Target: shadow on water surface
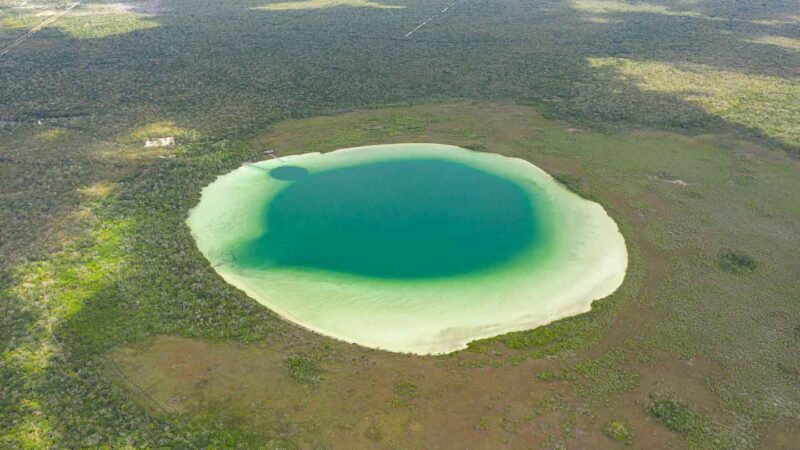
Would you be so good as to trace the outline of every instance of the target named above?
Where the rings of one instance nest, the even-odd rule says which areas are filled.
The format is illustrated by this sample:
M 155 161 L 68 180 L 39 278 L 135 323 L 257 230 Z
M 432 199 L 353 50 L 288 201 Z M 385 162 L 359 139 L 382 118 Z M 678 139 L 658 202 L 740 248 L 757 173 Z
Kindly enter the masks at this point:
M 297 180 L 304 177 L 308 174 L 308 170 L 304 168 L 296 166 L 280 166 L 269 171 L 269 175 L 273 178 L 280 180 L 287 181 Z

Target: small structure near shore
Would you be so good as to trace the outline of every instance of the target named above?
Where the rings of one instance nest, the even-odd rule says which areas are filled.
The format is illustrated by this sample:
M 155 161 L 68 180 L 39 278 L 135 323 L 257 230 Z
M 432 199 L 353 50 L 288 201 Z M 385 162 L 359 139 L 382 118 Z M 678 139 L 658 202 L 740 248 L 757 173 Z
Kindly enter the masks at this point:
M 146 140 L 144 147 L 148 148 L 159 147 L 166 147 L 175 145 L 175 141 L 174 137 L 170 136 L 168 137 L 164 137 L 151 140 Z

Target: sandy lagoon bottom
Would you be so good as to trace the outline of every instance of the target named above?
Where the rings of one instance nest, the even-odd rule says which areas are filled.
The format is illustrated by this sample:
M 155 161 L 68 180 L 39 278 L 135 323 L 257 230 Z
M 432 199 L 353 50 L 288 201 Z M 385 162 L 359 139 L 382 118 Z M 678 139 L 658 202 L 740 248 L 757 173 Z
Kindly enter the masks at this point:
M 592 301 L 608 296 L 622 284 L 628 262 L 624 240 L 617 226 L 601 206 L 569 191 L 537 167 L 523 160 L 438 144 L 395 144 L 344 149 L 324 154 L 310 153 L 246 165 L 218 178 L 204 189 L 199 203 L 190 213 L 188 223 L 200 249 L 224 279 L 284 318 L 325 335 L 369 347 L 416 354 L 445 353 L 463 348 L 472 340 L 535 327 L 589 310 Z

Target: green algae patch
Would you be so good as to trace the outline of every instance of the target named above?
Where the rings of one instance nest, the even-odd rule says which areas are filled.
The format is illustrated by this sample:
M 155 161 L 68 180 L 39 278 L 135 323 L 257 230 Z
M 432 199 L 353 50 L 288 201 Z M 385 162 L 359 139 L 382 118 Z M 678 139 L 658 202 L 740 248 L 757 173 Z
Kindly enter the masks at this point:
M 201 251 L 224 279 L 290 321 L 323 334 L 368 347 L 419 354 L 444 353 L 461 349 L 472 340 L 535 327 L 588 310 L 593 301 L 611 294 L 623 282 L 628 256 L 618 227 L 601 206 L 572 193 L 540 169 L 526 161 L 439 144 L 393 144 L 345 149 L 324 154 L 308 153 L 246 165 L 222 176 L 203 190 L 200 203 L 192 210 L 187 221 Z

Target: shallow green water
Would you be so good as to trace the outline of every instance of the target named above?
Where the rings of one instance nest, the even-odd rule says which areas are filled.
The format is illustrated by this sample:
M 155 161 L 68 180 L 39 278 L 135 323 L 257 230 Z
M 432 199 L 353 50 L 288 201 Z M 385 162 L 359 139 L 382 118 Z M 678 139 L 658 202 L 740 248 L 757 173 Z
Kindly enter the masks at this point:
M 537 326 L 588 309 L 591 301 L 608 295 L 621 284 L 628 260 L 622 236 L 603 208 L 566 190 L 540 169 L 522 160 L 437 144 L 398 144 L 349 149 L 323 154 L 304 154 L 245 166 L 221 177 L 203 190 L 201 201 L 187 220 L 200 249 L 221 276 L 285 318 L 326 335 L 372 347 L 415 353 L 440 353 L 462 348 L 469 340 Z
M 516 183 L 458 162 L 434 159 L 413 159 L 362 164 L 310 174 L 295 166 L 284 166 L 276 169 L 281 180 L 289 169 L 300 174 L 268 203 L 260 206 L 267 233 L 242 243 L 233 250 L 236 266 L 243 268 L 267 268 L 279 266 L 318 269 L 374 277 L 408 279 L 455 276 L 481 270 L 506 263 L 543 238 L 530 195 Z

